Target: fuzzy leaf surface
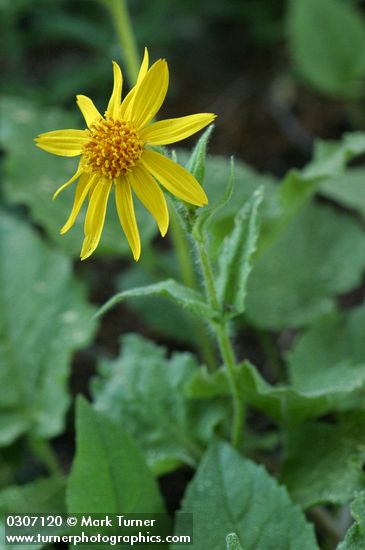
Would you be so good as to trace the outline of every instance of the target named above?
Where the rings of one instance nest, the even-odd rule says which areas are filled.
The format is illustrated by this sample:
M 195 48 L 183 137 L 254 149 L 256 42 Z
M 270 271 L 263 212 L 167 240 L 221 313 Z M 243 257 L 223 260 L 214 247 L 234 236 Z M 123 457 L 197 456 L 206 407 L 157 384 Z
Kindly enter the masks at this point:
M 220 550 L 224 547 L 227 533 L 234 533 L 238 536 L 243 550 L 275 550 L 279 548 L 285 550 L 318 550 L 313 529 L 297 506 L 292 503 L 285 488 L 280 486 L 274 478 L 270 476 L 264 468 L 241 456 L 226 443 L 215 443 L 210 447 L 188 487 L 183 500 L 182 511 L 194 513 L 194 549 L 201 550 L 207 549 Z M 173 545 L 174 550 L 183 546 Z M 220 519 L 212 522 L 212 518 Z
M 310 323 L 322 315 L 334 309 L 336 295 L 349 291 L 361 282 L 365 266 L 365 242 L 362 228 L 358 222 L 346 213 L 340 213 L 326 205 L 312 203 L 306 206 L 281 234 L 277 241 L 256 260 L 247 287 L 246 313 L 250 322 L 257 326 L 268 329 L 279 329 L 291 327 L 299 327 Z
M 172 279 L 142 287 L 128 290 L 118 293 L 102 306 L 98 312 L 98 315 L 102 315 L 116 304 L 124 300 L 132 298 L 137 298 L 149 296 L 161 296 L 170 299 L 171 301 L 195 314 L 200 317 L 211 318 L 215 318 L 215 313 L 204 300 L 203 296 L 198 292 L 183 285 Z
M 194 176 L 201 185 L 203 185 L 205 177 L 206 158 L 207 148 L 208 142 L 213 131 L 215 125 L 210 125 L 204 132 L 198 141 L 192 152 L 186 167 L 189 172 Z
M 129 430 L 145 454 L 147 462 L 156 473 L 161 474 L 173 469 L 182 464 L 197 466 L 205 447 L 227 415 L 229 407 L 224 399 L 213 400 L 208 409 L 203 401 L 189 400 L 184 396 L 184 387 L 193 374 L 199 371 L 198 366 L 193 356 L 188 353 L 174 353 L 168 360 L 165 348 L 159 347 L 138 335 L 131 334 L 123 337 L 121 341 L 121 354 L 116 360 L 103 362 L 99 369 L 99 376 L 93 382 L 94 405 L 96 409 L 122 425 L 128 426 Z
M 286 456 L 282 474 L 282 480 L 285 484 L 294 501 L 306 508 L 322 503 L 345 504 L 354 496 L 355 492 L 365 488 L 365 475 L 362 468 L 365 460 L 365 417 L 363 413 L 348 413 L 345 417 L 341 418 L 339 423 L 333 424 L 322 422 L 309 422 L 288 432 Z M 315 445 L 307 444 L 315 441 Z
M 365 365 L 365 341 L 363 331 L 365 320 L 365 306 L 359 306 L 347 312 L 334 311 L 320 319 L 295 339 L 293 349 L 287 355 L 290 379 L 295 388 L 304 391 L 314 391 L 321 385 L 320 381 L 326 375 L 328 383 L 334 388 L 346 387 L 346 381 L 343 376 L 356 382 L 361 386 L 362 382 L 362 365 Z
M 344 541 L 337 546 L 337 550 L 362 550 L 365 546 L 365 520 L 364 522 L 365 514 L 365 491 L 362 491 L 357 495 L 352 504 L 351 509 L 351 514 L 355 521 L 346 534 Z
M 227 550 L 243 550 L 238 537 L 236 534 L 237 533 L 231 533 L 226 536 L 226 540 Z
M 71 261 L 61 253 L 49 248 L 29 225 L 2 211 L 0 215 L 0 420 L 0 444 L 8 445 L 23 433 L 28 432 L 35 436 L 50 438 L 63 430 L 65 414 L 69 404 L 67 385 L 72 354 L 89 343 L 95 330 L 95 322 L 91 320 L 94 309 L 86 302 L 84 288 L 73 278 Z
M 242 362 L 238 368 L 237 377 L 244 400 L 254 408 L 262 411 L 278 423 L 288 426 L 296 425 L 308 418 L 319 417 L 326 413 L 334 411 L 355 410 L 362 406 L 365 384 L 365 363 L 357 365 L 350 369 L 346 363 L 339 364 L 334 368 L 323 369 L 317 377 L 313 387 L 297 385 L 269 385 L 254 366 L 248 362 Z M 224 368 L 210 376 L 204 368 L 193 376 L 186 387 L 186 394 L 192 398 L 208 399 L 231 394 L 227 375 Z
M 245 307 L 246 286 L 249 275 L 251 271 L 251 258 L 256 249 L 256 245 L 258 234 L 257 214 L 259 206 L 262 200 L 262 189 L 255 192 L 250 201 L 240 210 L 235 219 L 235 226 L 233 231 L 229 237 L 226 237 L 219 255 L 219 274 L 217 282 L 217 286 L 219 299 L 223 307 L 227 307 L 231 311 L 230 316 L 234 316 L 243 312 Z

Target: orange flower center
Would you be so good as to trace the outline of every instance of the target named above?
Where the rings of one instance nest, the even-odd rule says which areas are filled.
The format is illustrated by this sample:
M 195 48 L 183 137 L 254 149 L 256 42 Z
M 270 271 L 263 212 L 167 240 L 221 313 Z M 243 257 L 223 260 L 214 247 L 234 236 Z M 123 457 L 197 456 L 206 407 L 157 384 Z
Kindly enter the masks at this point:
M 143 142 L 138 135 L 132 124 L 126 121 L 110 119 L 104 120 L 93 124 L 90 130 L 90 141 L 84 146 L 82 154 L 82 163 L 85 171 L 93 173 L 97 173 L 106 178 L 112 180 L 119 176 L 124 175 L 134 167 L 141 157 L 143 150 Z

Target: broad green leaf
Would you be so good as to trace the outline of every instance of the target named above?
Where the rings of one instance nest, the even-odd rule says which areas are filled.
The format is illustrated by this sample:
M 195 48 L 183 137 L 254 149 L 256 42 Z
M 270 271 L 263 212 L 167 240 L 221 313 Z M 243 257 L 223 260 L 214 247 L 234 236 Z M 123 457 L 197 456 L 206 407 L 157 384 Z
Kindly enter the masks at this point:
M 295 340 L 293 349 L 287 356 L 289 368 L 289 376 L 294 387 L 301 391 L 314 391 L 320 387 L 325 377 L 329 388 L 340 390 L 346 387 L 349 381 L 361 388 L 363 384 L 363 367 L 365 363 L 365 340 L 364 336 L 365 316 L 365 306 L 360 306 L 347 312 L 336 311 L 320 319 Z
M 339 176 L 330 178 L 324 181 L 320 187 L 320 193 L 325 196 L 337 202 L 347 208 L 351 209 L 357 212 L 365 219 L 365 187 L 364 183 L 365 179 L 365 170 L 362 168 L 353 168 L 347 170 L 344 174 Z
M 257 216 L 258 208 L 262 200 L 262 188 L 254 193 L 250 201 L 244 205 L 235 218 L 235 227 L 231 234 L 224 240 L 219 256 L 219 273 L 217 285 L 219 300 L 223 308 L 228 310 L 228 315 L 232 317 L 238 315 L 244 311 L 245 305 L 246 287 L 248 278 L 251 271 L 251 258 L 256 249 L 256 244 L 258 235 Z
M 258 246 L 260 254 L 275 241 L 310 199 L 320 188 L 322 182 L 329 178 L 336 177 L 345 171 L 346 165 L 351 159 L 365 152 L 365 132 L 352 132 L 344 135 L 339 142 L 316 140 L 314 147 L 313 160 L 301 170 L 291 169 L 277 189 L 277 213 L 264 221 Z
M 198 292 L 183 285 L 172 279 L 142 287 L 128 290 L 118 293 L 104 304 L 98 311 L 98 315 L 102 315 L 118 303 L 126 299 L 150 296 L 161 296 L 169 299 L 183 308 L 185 308 L 199 317 L 210 319 L 214 318 L 216 314 L 204 300 L 204 297 Z
M 226 540 L 227 550 L 243 550 L 238 537 L 236 534 L 237 533 L 231 533 L 226 536 Z
M 351 509 L 351 513 L 355 521 L 346 534 L 345 540 L 337 546 L 337 550 L 362 550 L 365 546 L 365 491 L 362 491 L 357 495 L 352 504 Z
M 271 385 L 266 382 L 254 366 L 247 362 L 243 362 L 238 366 L 237 378 L 244 401 L 254 408 L 264 412 L 278 423 L 289 426 L 298 424 L 307 418 L 318 417 L 331 411 L 354 410 L 362 406 L 365 384 L 365 363 L 349 368 L 348 364 L 344 363 L 338 365 L 334 368 L 323 369 L 316 379 L 314 384 L 302 385 Z M 204 368 L 193 376 L 186 387 L 186 393 L 190 398 L 203 399 L 209 399 L 220 396 L 228 396 L 230 392 L 228 377 L 224 368 L 210 376 Z
M 227 444 L 217 443 L 209 449 L 187 489 L 181 511 L 194 513 L 194 550 L 221 550 L 224 546 L 227 533 L 234 532 L 238 536 L 243 550 L 275 550 L 279 548 L 283 550 L 314 550 L 318 548 L 312 526 L 308 523 L 299 508 L 292 503 L 284 487 L 280 486 L 274 478 L 270 476 L 264 468 L 241 456 Z M 174 544 L 173 548 L 184 548 Z
M 12 486 L 5 489 L 0 492 L 0 515 L 3 519 L 4 514 L 30 514 L 34 513 L 61 514 L 65 513 L 65 483 L 63 479 L 59 478 L 44 478 L 26 485 Z M 1 518 L 0 525 L 0 550 L 6 550 L 7 546 L 3 543 L 5 532 L 5 526 Z M 26 545 L 31 550 L 37 550 L 45 546 L 40 544 L 38 545 Z M 11 548 L 15 550 L 24 549 L 24 545 L 12 545 Z
M 293 499 L 305 509 L 320 503 L 344 504 L 352 498 L 355 492 L 365 488 L 365 475 L 363 471 L 363 465 L 365 461 L 365 413 L 350 413 L 337 424 L 321 422 L 309 422 L 288 432 L 286 458 L 282 474 L 282 480 L 285 484 Z M 307 444 L 314 441 L 316 444 Z
M 5 181 L 3 188 L 6 199 L 11 203 L 23 205 L 29 208 L 33 220 L 43 227 L 52 241 L 69 253 L 78 256 L 80 252 L 83 238 L 83 228 L 85 209 L 79 215 L 73 228 L 62 237 L 59 233 L 69 215 L 73 202 L 74 184 L 60 194 L 56 200 L 52 201 L 53 194 L 59 186 L 68 180 L 77 169 L 78 159 L 72 158 L 63 158 L 45 152 L 36 147 L 33 140 L 39 133 L 64 128 L 83 128 L 84 124 L 79 117 L 58 109 L 41 108 L 25 100 L 4 98 L 1 102 L 1 111 L 7 114 L 3 121 L 0 141 L 6 153 L 4 164 Z M 111 194 L 103 234 L 97 252 L 130 256 L 130 250 L 117 217 L 114 198 Z M 155 221 L 136 199 L 136 214 L 141 234 L 142 246 L 148 244 L 156 233 Z
M 345 0 L 293 0 L 289 3 L 288 30 L 290 51 L 298 71 L 306 80 L 321 91 L 337 97 L 353 98 L 359 96 L 362 92 L 365 73 L 365 23 L 359 10 Z
M 336 295 L 350 290 L 360 283 L 365 267 L 365 242 L 363 230 L 357 221 L 345 213 L 340 213 L 328 206 L 319 204 L 308 204 L 279 237 L 277 241 L 256 260 L 247 286 L 246 314 L 250 322 L 259 327 L 274 329 L 303 326 L 310 323 L 318 317 L 334 309 Z
M 118 424 L 93 409 L 85 399 L 80 397 L 77 402 L 76 425 L 76 454 L 68 482 L 67 493 L 67 507 L 69 512 L 74 513 L 148 513 L 163 513 L 163 506 L 156 482 L 151 472 L 148 468 L 140 451 L 129 434 Z
M 301 172 L 306 179 L 313 178 L 327 178 L 331 176 L 336 177 L 344 170 L 348 162 L 355 157 L 365 153 L 365 133 L 358 130 L 357 132 L 345 133 L 340 141 L 331 141 L 315 140 L 313 159 Z
M 187 382 L 199 369 L 194 357 L 188 353 L 175 353 L 167 360 L 166 350 L 137 335 L 131 334 L 123 337 L 121 344 L 122 354 L 115 360 L 102 362 L 99 376 L 93 383 L 94 405 L 96 409 L 127 428 L 143 450 L 149 465 L 158 474 L 171 470 L 182 464 L 197 466 L 205 447 L 215 432 L 225 419 L 229 405 L 223 399 L 216 399 L 207 406 L 206 402 L 185 399 L 184 388 Z
M 96 325 L 91 319 L 93 308 L 85 302 L 85 291 L 73 277 L 71 262 L 63 254 L 47 247 L 30 226 L 3 211 L 0 215 L 0 403 L 0 444 L 7 445 L 24 432 L 29 432 L 33 435 L 48 438 L 58 434 L 63 430 L 65 414 L 69 404 L 67 384 L 71 360 L 74 352 L 90 343 Z
M 39 479 L 26 485 L 16 485 L 3 489 L 0 493 L 0 514 L 17 513 L 21 514 L 30 512 L 39 513 L 64 513 L 65 509 L 65 481 L 61 478 L 51 478 Z
M 194 177 L 198 180 L 200 184 L 203 184 L 205 176 L 206 154 L 208 142 L 212 133 L 214 128 L 214 124 L 211 124 L 204 132 L 198 141 L 194 149 L 191 154 L 189 161 L 186 167 L 188 171 L 192 173 Z

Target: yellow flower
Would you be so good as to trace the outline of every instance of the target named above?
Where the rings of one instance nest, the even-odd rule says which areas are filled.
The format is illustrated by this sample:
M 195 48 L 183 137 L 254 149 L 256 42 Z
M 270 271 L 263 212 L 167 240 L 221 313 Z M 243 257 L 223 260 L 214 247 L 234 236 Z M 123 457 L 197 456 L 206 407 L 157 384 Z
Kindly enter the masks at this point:
M 156 181 L 177 197 L 198 207 L 208 203 L 206 194 L 195 178 L 183 167 L 148 147 L 173 143 L 188 137 L 212 122 L 216 115 L 209 113 L 203 113 L 154 122 L 152 121 L 164 101 L 168 87 L 168 67 L 165 60 L 160 59 L 148 69 L 148 53 L 146 48 L 136 84 L 121 103 L 122 73 L 117 63 L 113 61 L 114 87 L 104 117 L 98 111 L 91 99 L 83 95 L 77 95 L 77 103 L 89 128 L 84 130 L 70 129 L 53 131 L 41 134 L 36 139 L 37 146 L 53 154 L 70 157 L 81 155 L 77 172 L 55 192 L 53 199 L 78 178 L 72 211 L 66 223 L 61 230 L 62 235 L 72 227 L 84 201 L 88 196 L 88 205 L 84 227 L 85 236 L 81 252 L 81 260 L 87 259 L 94 251 L 100 240 L 105 218 L 108 198 L 114 184 L 116 206 L 119 219 L 135 259 L 139 260 L 141 248 L 140 239 L 133 205 L 132 190 L 155 219 L 162 236 L 166 234 L 169 218 L 166 200 Z

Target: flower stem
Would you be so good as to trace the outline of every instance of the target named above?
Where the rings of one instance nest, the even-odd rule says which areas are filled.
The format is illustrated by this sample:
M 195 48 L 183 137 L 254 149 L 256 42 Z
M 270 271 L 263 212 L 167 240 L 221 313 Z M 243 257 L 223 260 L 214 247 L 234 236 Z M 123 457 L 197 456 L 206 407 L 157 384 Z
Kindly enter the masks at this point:
M 245 414 L 243 401 L 236 374 L 237 368 L 237 362 L 229 335 L 229 325 L 227 320 L 222 315 L 213 325 L 222 358 L 226 366 L 233 400 L 234 415 L 231 434 L 231 442 L 234 447 L 240 448 L 242 441 Z M 212 268 L 205 246 L 203 242 L 197 242 L 197 249 L 206 291 L 207 298 L 212 308 L 218 312 L 220 309 Z
M 128 79 L 131 86 L 133 85 L 137 79 L 139 68 L 139 57 L 137 45 L 127 5 L 127 0 L 108 0 L 108 3 L 116 29 L 120 44 L 125 60 Z
M 236 376 L 237 363 L 232 346 L 229 335 L 227 324 L 222 323 L 221 325 L 217 325 L 216 330 L 217 339 L 222 357 L 226 366 L 230 384 L 233 401 L 234 413 L 231 436 L 232 445 L 237 448 L 241 447 L 245 416 L 244 404 L 238 382 Z
M 175 212 L 173 206 L 170 210 L 170 229 L 173 242 L 179 265 L 182 281 L 184 285 L 194 289 L 198 288 L 198 282 L 194 269 L 188 243 Z M 210 372 L 216 370 L 216 359 L 215 354 L 210 337 L 203 323 L 198 319 L 194 319 L 194 328 L 196 332 L 196 340 L 199 346 L 202 359 Z

